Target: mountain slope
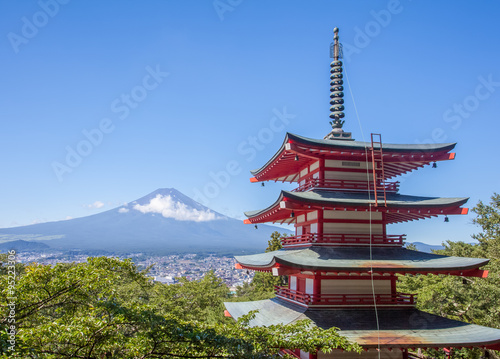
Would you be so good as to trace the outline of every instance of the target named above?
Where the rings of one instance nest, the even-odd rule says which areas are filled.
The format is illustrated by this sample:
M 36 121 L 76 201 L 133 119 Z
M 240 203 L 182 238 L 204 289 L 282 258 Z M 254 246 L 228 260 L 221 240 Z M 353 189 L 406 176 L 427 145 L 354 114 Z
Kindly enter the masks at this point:
M 234 219 L 213 211 L 172 188 L 157 190 L 126 205 L 94 215 L 62 221 L 44 223 L 26 226 L 0 229 L 0 238 L 4 241 L 21 240 L 40 241 L 54 249 L 69 250 L 104 250 L 115 253 L 126 252 L 145 252 L 163 254 L 175 252 L 201 252 L 214 251 L 231 253 L 264 251 L 271 234 L 280 228 L 260 224 L 257 231 L 252 225 L 246 225 L 240 220 Z M 285 229 L 280 231 L 290 233 Z
M 444 249 L 444 246 L 440 245 L 431 245 L 421 242 L 412 242 L 414 243 L 408 242 L 415 245 L 417 250 L 421 252 L 432 253 L 432 250 L 440 250 Z

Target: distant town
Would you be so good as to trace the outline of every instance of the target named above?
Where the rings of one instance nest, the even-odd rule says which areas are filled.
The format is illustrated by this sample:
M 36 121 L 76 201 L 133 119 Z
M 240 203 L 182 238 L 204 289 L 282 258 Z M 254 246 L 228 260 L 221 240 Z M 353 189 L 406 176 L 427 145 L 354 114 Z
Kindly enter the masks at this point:
M 172 284 L 177 282 L 179 277 L 184 277 L 190 280 L 197 280 L 202 278 L 208 271 L 212 270 L 216 276 L 224 280 L 224 281 L 231 291 L 235 291 L 238 286 L 242 286 L 246 282 L 251 282 L 255 273 L 242 270 L 235 269 L 235 261 L 234 257 L 221 256 L 201 254 L 188 254 L 157 256 L 153 256 L 142 253 L 126 253 L 128 254 L 112 255 L 108 257 L 116 257 L 121 259 L 130 258 L 141 270 L 150 267 L 148 274 L 156 281 L 167 284 Z M 33 252 L 21 252 L 17 253 L 17 260 L 22 263 L 29 263 L 34 262 L 42 264 L 53 265 L 60 263 L 77 263 L 86 262 L 88 255 L 82 254 L 75 254 L 56 251 L 43 253 Z

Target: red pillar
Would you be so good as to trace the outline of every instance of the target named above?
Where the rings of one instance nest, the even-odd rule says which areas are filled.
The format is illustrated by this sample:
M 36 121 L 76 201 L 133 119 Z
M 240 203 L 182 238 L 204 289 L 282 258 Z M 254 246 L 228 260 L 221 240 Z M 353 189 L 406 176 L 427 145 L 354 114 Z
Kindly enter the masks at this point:
M 323 229 L 324 216 L 324 212 L 322 209 L 318 209 L 317 212 L 318 213 L 317 220 L 317 230 L 318 238 L 322 238 L 324 232 Z
M 395 296 L 397 292 L 397 277 L 396 275 L 392 275 L 391 278 L 391 295 Z
M 325 179 L 325 159 L 321 159 L 323 158 L 319 159 L 319 166 L 318 179 L 321 181 Z
M 314 297 L 313 304 L 314 304 L 318 301 L 319 297 L 320 294 L 321 296 L 321 272 L 316 272 L 314 276 L 313 283 L 313 299 Z

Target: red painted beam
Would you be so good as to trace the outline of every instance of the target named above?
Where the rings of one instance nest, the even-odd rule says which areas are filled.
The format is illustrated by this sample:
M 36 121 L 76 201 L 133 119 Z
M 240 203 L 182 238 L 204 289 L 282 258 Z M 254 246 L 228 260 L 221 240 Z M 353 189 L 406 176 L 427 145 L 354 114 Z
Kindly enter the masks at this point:
M 463 276 L 470 277 L 487 278 L 489 273 L 489 271 L 487 270 L 476 269 L 472 269 L 462 272 L 464 273 Z

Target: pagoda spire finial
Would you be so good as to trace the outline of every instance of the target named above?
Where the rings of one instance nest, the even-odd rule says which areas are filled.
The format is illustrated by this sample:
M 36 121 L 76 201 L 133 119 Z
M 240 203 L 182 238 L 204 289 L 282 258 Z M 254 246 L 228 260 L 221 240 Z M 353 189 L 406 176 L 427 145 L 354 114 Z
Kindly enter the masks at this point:
M 334 33 L 334 41 L 331 48 L 331 56 L 334 60 L 330 65 L 330 81 L 330 113 L 329 117 L 333 120 L 329 122 L 332 127 L 332 131 L 324 139 L 351 139 L 351 133 L 344 132 L 342 129 L 345 121 L 341 119 L 345 117 L 343 102 L 344 104 L 343 95 L 344 97 L 343 88 L 343 71 L 341 57 L 342 59 L 341 46 L 339 42 L 339 30 L 336 26 L 333 31 Z

